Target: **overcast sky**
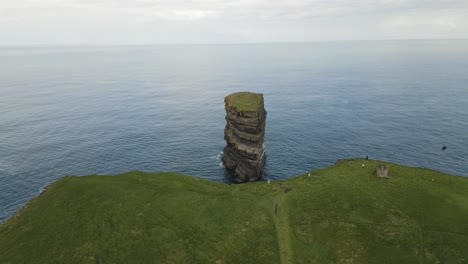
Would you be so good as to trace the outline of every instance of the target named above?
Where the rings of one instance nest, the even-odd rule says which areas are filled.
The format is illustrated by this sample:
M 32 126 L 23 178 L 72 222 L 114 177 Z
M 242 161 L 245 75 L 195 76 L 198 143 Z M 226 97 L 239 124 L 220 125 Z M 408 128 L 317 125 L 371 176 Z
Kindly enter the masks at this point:
M 417 39 L 468 38 L 468 0 L 278 0 L 180 0 L 176 1 L 162 0 L 0 0 L 0 45 L 32 45 L 130 44 L 177 43 L 237 43 L 338 40 L 384 39 Z

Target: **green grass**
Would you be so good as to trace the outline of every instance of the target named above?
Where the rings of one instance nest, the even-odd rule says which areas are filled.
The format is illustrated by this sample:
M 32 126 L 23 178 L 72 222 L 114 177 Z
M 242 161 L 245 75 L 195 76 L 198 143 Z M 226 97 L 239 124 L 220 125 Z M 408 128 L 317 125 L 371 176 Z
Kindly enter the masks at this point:
M 226 101 L 229 106 L 233 107 L 238 111 L 257 111 L 261 110 L 264 106 L 264 102 L 263 95 L 261 94 L 249 92 L 238 92 L 230 95 L 226 97 Z
M 113 176 L 65 177 L 50 186 L 46 192 L 29 202 L 26 207 L 0 226 L 0 263 L 468 263 L 468 178 L 454 176 L 426 169 L 407 167 L 391 163 L 359 159 L 339 162 L 335 165 L 281 181 L 230 185 L 173 173 L 152 173 L 134 172 Z M 374 172 L 376 165 L 381 163 L 388 164 L 392 179 L 377 178 Z

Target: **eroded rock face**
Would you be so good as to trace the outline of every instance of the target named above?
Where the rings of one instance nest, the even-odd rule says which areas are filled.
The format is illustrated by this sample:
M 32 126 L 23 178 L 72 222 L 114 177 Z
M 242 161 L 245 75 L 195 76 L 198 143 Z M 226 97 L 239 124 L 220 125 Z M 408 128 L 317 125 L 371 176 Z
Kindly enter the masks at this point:
M 264 108 L 263 95 L 261 94 L 243 92 L 230 95 L 225 98 L 226 121 L 225 134 L 225 139 L 228 145 L 224 148 L 223 163 L 225 168 L 232 172 L 232 182 L 241 183 L 251 181 L 256 181 L 262 177 L 265 160 L 265 144 L 264 140 L 265 130 L 266 112 Z

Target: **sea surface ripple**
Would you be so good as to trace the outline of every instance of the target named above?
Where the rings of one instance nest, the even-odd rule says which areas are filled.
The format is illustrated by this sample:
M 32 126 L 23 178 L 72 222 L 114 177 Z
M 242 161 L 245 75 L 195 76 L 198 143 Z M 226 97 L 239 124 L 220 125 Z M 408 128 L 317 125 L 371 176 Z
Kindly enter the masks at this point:
M 232 92 L 246 90 L 264 93 L 266 108 L 268 112 L 266 136 L 267 152 L 266 177 L 272 179 L 288 178 L 303 172 L 333 164 L 337 159 L 368 155 L 372 159 L 388 160 L 412 166 L 426 167 L 468 177 L 468 40 L 445 40 L 441 41 L 371 41 L 233 45 L 175 45 L 119 47 L 44 47 L 0 48 L 0 221 L 5 220 L 50 183 L 65 175 L 115 174 L 133 170 L 152 171 L 174 171 L 219 181 L 226 180 L 226 173 L 219 163 L 220 154 L 224 146 L 224 97 Z M 445 145 L 449 148 L 445 152 L 440 149 Z

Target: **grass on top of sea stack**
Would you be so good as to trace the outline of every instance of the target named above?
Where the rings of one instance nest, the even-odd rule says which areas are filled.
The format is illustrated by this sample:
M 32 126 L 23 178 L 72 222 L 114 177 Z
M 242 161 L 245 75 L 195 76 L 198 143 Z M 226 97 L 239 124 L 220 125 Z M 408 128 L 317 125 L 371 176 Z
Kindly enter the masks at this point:
M 468 178 L 450 175 L 427 169 L 407 167 L 392 163 L 370 160 L 356 159 L 340 162 L 327 168 L 312 171 L 286 180 L 230 185 L 173 173 L 153 173 L 133 172 L 112 176 L 65 177 L 50 186 L 43 194 L 29 202 L 26 207 L 0 226 L 0 263 L 412 263 L 468 263 Z M 375 169 L 378 164 L 387 164 L 391 178 L 376 178 Z
M 264 103 L 263 94 L 248 92 L 237 92 L 227 96 L 225 100 L 228 106 L 234 108 L 238 111 L 244 111 L 248 112 L 253 111 L 257 111 L 261 110 L 264 106 Z

